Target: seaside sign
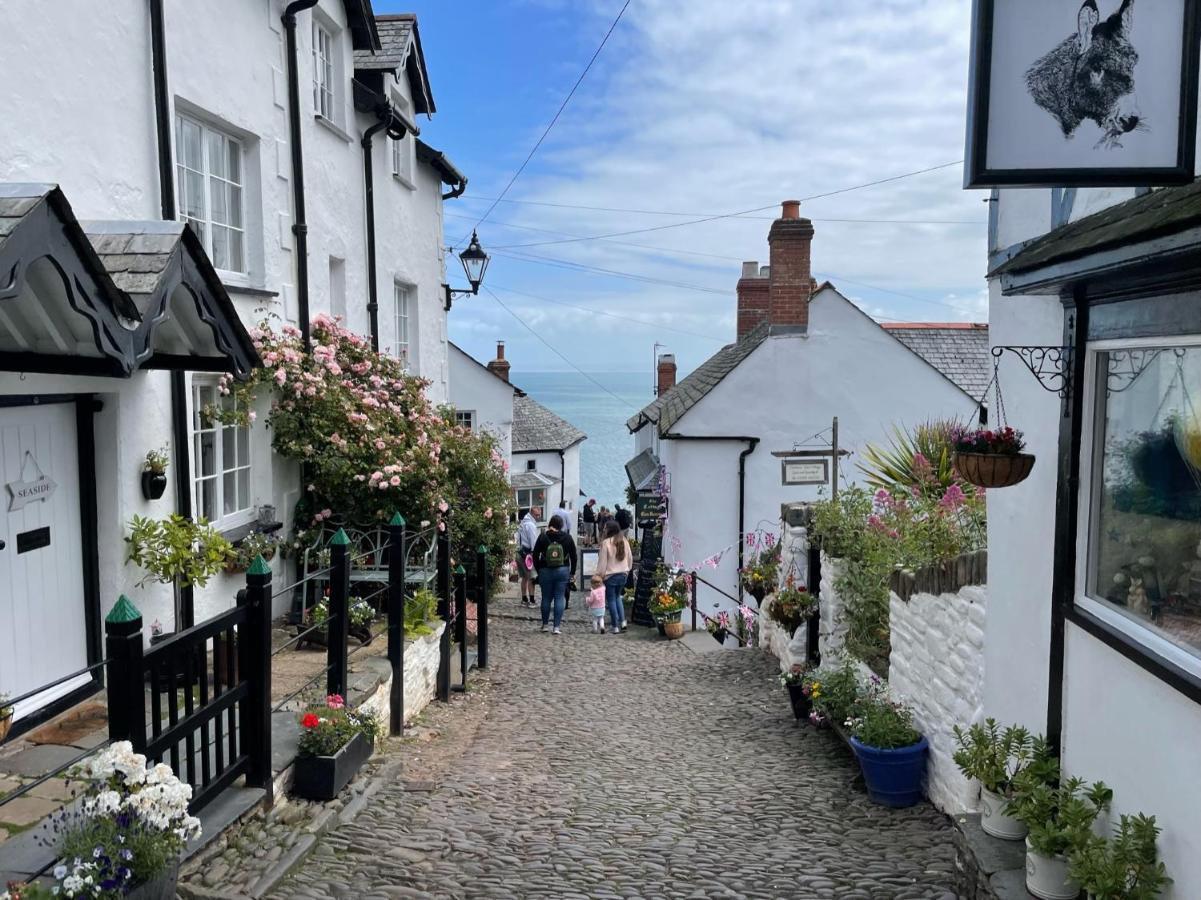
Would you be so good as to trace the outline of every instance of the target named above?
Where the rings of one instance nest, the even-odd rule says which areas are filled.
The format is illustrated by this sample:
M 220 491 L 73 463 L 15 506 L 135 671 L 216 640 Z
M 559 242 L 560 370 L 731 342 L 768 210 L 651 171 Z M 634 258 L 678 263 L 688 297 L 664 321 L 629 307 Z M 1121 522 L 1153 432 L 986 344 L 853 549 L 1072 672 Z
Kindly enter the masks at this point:
M 7 483 L 6 488 L 10 496 L 8 511 L 16 511 L 24 508 L 27 504 L 50 499 L 57 487 L 57 483 L 44 474 L 30 452 L 26 451 L 22 467 L 20 480 Z M 27 478 L 31 473 L 36 473 L 32 479 Z

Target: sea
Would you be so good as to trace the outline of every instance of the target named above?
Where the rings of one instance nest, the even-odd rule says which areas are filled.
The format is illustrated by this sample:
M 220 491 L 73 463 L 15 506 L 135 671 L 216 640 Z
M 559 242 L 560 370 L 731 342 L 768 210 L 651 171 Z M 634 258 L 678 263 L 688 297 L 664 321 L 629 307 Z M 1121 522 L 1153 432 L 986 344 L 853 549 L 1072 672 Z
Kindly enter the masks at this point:
M 538 402 L 581 430 L 588 436 L 581 448 L 581 489 L 587 496 L 596 498 L 598 504 L 612 507 L 617 501 L 625 505 L 625 491 L 628 481 L 623 465 L 634 455 L 634 436 L 627 430 L 626 421 L 654 398 L 651 373 L 591 373 L 587 376 L 577 372 L 515 372 L 511 373 L 511 381 Z

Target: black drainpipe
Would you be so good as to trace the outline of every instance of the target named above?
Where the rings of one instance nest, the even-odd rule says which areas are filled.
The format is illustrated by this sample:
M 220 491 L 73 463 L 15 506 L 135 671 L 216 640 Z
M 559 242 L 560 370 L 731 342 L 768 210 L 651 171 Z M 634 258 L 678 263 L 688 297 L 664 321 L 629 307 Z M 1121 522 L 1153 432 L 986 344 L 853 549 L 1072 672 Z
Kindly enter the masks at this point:
M 566 483 L 565 472 L 565 450 L 559 450 L 558 452 L 560 459 L 561 467 L 561 500 L 560 507 L 566 510 L 567 508 L 565 500 Z
M 748 446 L 739 454 L 738 542 L 738 568 L 740 572 L 744 566 L 745 500 L 746 460 L 756 449 L 761 438 L 752 436 L 710 436 L 674 434 L 669 432 L 662 435 L 662 439 L 692 441 L 737 441 L 746 442 Z M 743 588 L 739 578 L 739 603 L 743 598 Z
M 378 121 L 365 130 L 361 142 L 364 154 L 364 170 L 366 229 L 366 250 L 368 274 L 368 309 L 372 349 L 379 352 L 378 290 L 377 285 L 375 231 L 373 162 L 372 153 L 373 138 L 375 134 L 387 127 L 390 117 L 390 111 L 386 109 L 382 112 L 376 112 L 380 117 Z
M 285 29 L 288 61 L 288 91 L 294 218 L 292 229 L 295 239 L 296 267 L 299 325 L 306 350 L 310 345 L 310 329 L 307 245 L 307 227 L 305 209 L 303 154 L 296 33 L 296 14 L 315 6 L 319 0 L 294 0 L 285 9 L 281 18 Z
M 177 217 L 171 139 L 171 119 L 167 65 L 163 0 L 149 0 L 157 150 L 160 185 L 160 208 L 162 220 L 174 221 Z M 189 432 L 187 413 L 187 385 L 185 372 L 174 368 L 170 373 L 170 391 L 176 508 L 177 514 L 190 518 L 192 514 L 191 498 Z M 175 627 L 188 628 L 194 624 L 193 590 L 190 586 L 181 589 L 181 616 Z

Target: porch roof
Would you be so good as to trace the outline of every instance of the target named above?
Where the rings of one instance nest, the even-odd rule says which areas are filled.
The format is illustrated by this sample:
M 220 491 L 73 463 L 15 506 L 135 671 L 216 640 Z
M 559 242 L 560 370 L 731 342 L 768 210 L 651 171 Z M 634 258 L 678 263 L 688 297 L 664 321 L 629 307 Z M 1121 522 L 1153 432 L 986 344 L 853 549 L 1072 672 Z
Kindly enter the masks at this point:
M 560 479 L 535 471 L 520 471 L 512 474 L 510 480 L 511 488 L 516 489 L 538 489 L 552 486 L 559 483 Z
M 1064 290 L 1074 284 L 1095 282 L 1105 278 L 1104 291 L 1114 293 L 1134 289 L 1168 288 L 1178 281 L 1183 271 L 1195 271 L 1201 263 L 1201 180 L 1187 185 L 1159 189 L 1112 206 L 1054 230 L 1034 240 L 991 273 L 1000 278 L 1004 294 L 1046 293 Z

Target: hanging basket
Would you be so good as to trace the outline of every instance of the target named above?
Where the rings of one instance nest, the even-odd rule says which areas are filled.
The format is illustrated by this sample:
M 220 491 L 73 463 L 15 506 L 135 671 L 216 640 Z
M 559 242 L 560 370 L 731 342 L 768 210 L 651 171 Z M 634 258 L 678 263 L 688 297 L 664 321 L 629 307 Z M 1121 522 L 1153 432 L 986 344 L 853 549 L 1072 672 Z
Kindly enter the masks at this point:
M 994 453 L 980 453 L 955 451 L 953 461 L 955 470 L 963 478 L 972 484 L 986 488 L 1002 488 L 1015 485 L 1025 480 L 1030 474 L 1035 462 L 1035 455 L 1025 453 L 1008 454 Z

